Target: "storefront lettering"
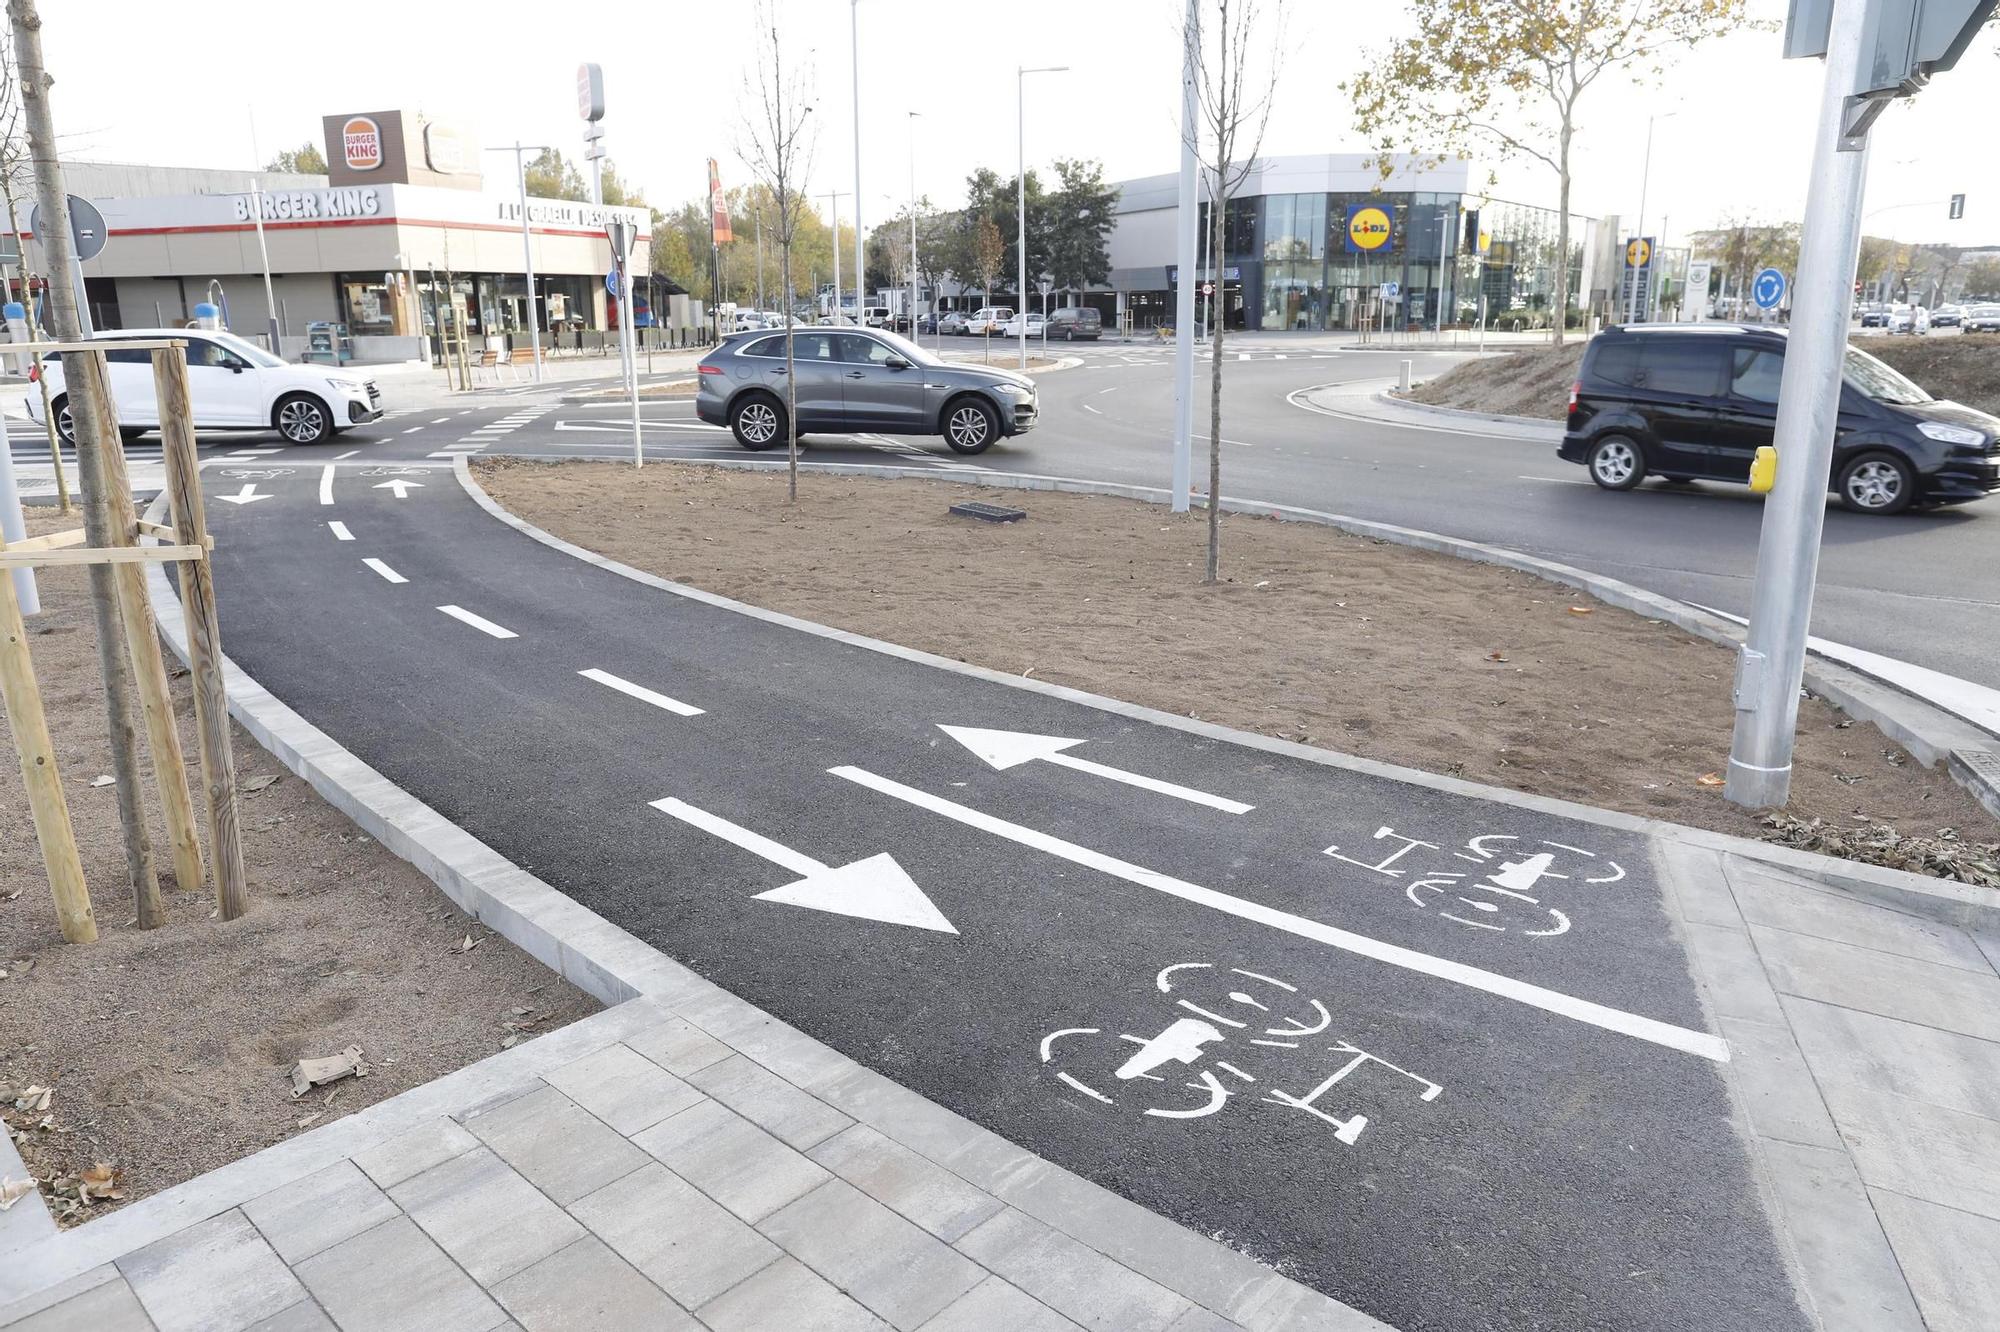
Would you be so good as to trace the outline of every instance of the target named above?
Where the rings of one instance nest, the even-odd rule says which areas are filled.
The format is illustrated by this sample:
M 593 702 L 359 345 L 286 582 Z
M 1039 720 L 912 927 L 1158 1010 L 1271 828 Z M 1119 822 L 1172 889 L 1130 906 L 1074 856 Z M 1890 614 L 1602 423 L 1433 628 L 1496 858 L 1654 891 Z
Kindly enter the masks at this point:
M 378 216 L 381 210 L 379 191 L 372 187 L 350 187 L 311 191 L 283 191 L 262 194 L 262 213 L 264 221 L 355 218 Z M 253 195 L 234 196 L 233 209 L 236 220 L 245 221 L 252 219 Z
M 528 204 L 528 219 L 534 224 L 601 229 L 607 221 L 623 216 L 634 221 L 643 229 L 648 225 L 637 210 L 565 201 L 531 200 Z M 513 201 L 497 201 L 498 220 L 518 224 L 521 217 L 521 204 Z

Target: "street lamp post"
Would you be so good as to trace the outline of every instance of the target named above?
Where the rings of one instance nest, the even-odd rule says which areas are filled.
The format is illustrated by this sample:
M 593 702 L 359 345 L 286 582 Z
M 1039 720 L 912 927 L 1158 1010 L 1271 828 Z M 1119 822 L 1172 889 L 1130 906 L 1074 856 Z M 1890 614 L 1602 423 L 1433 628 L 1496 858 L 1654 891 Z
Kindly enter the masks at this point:
M 516 157 L 518 195 L 521 218 L 521 231 L 524 250 L 524 267 L 526 298 L 526 319 L 531 342 L 534 382 L 539 383 L 544 380 L 537 311 L 536 275 L 534 269 L 531 230 L 525 180 L 525 160 L 523 154 L 527 151 L 548 152 L 550 148 L 539 145 L 523 145 L 518 141 L 510 147 L 488 148 L 492 152 L 512 152 Z M 620 295 L 627 303 L 627 318 L 631 302 L 629 291 Z
M 1653 139 L 1653 128 L 1656 121 L 1677 115 L 1676 110 L 1649 115 L 1646 144 L 1642 167 L 1642 188 L 1635 237 L 1643 237 L 1650 177 L 1650 158 Z M 1640 322 L 1647 312 L 1644 308 L 1650 294 L 1650 290 L 1638 294 L 1639 309 L 1628 312 L 1634 322 Z
M 858 0 L 850 0 L 850 28 L 853 94 L 854 154 L 855 175 L 853 197 L 856 202 L 853 259 L 856 288 L 855 317 L 857 324 L 862 323 L 864 303 L 863 288 L 865 280 L 864 249 L 860 203 L 862 198 L 861 171 L 861 130 L 858 37 Z M 838 247 L 837 227 L 833 238 L 836 251 Z M 836 279 L 836 307 L 838 303 L 838 283 Z
M 919 338 L 917 303 L 919 285 L 918 268 L 917 216 L 914 170 L 915 123 L 921 114 L 913 110 L 907 113 L 910 132 L 909 145 L 910 272 L 909 313 L 909 331 L 912 342 L 917 342 Z
M 837 324 L 840 314 L 841 288 L 840 248 L 838 234 L 838 219 L 837 202 L 840 197 L 848 197 L 845 192 L 829 191 L 825 197 L 829 198 L 830 210 L 829 226 L 831 231 L 833 266 L 833 307 L 831 312 Z M 857 297 L 854 320 L 858 326 L 861 321 L 861 306 L 859 298 L 859 281 L 857 277 Z M 787 311 L 787 325 L 792 321 L 791 309 L 788 302 Z
M 1027 286 L 1025 240 L 1025 145 L 1024 84 L 1026 74 L 1068 71 L 1068 66 L 1017 68 L 1017 298 L 1020 302 L 1019 367 L 1024 370 L 1027 366 L 1026 297 Z

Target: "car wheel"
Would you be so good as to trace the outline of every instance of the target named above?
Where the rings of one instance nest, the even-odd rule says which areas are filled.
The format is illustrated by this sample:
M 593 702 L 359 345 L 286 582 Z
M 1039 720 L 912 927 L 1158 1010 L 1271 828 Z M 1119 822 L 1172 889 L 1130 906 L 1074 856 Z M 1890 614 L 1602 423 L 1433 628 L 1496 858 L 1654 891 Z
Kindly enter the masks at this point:
M 943 435 L 949 447 L 957 453 L 968 455 L 983 453 L 999 435 L 999 420 L 993 409 L 979 399 L 967 398 L 951 404 L 947 411 Z
M 50 403 L 50 410 L 54 413 L 57 431 L 63 443 L 73 448 L 76 442 L 74 421 L 65 396 L 59 396 Z
M 739 444 L 749 451 L 763 451 L 782 443 L 785 435 L 785 414 L 783 406 L 764 394 L 753 394 L 739 400 L 731 412 L 731 428 Z
M 1883 453 L 1869 453 L 1852 458 L 1841 470 L 1835 487 L 1841 500 L 1848 509 L 1870 514 L 1885 515 L 1898 513 L 1909 507 L 1916 498 L 1916 478 L 1908 463 L 1894 455 Z
M 1587 468 L 1593 481 L 1601 487 L 1610 490 L 1623 491 L 1633 489 L 1644 477 L 1646 469 L 1642 453 L 1636 442 L 1622 435 L 1608 435 L 1597 441 L 1588 455 Z
M 301 445 L 317 444 L 331 437 L 332 431 L 330 414 L 322 401 L 308 394 L 293 394 L 281 399 L 274 409 L 273 424 L 289 443 Z

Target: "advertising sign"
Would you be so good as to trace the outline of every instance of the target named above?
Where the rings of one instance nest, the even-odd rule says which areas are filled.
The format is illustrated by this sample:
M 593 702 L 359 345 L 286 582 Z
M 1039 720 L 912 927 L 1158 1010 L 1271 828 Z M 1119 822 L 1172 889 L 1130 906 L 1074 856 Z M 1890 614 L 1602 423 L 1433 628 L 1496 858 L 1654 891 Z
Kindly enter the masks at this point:
M 425 161 L 432 171 L 446 175 L 479 174 L 479 149 L 475 138 L 467 127 L 452 122 L 432 121 L 425 124 L 423 131 Z
M 731 241 L 733 237 L 727 203 L 720 182 L 716 159 L 708 159 L 712 243 L 718 246 Z
M 347 169 L 358 171 L 373 170 L 381 166 L 383 159 L 382 135 L 377 121 L 368 115 L 348 117 L 341 130 L 343 159 Z
M 1628 323 L 1643 323 L 1652 317 L 1655 269 L 1654 239 L 1641 237 L 1629 239 L 1625 247 L 1620 306 Z
M 1348 205 L 1347 212 L 1346 249 L 1349 253 L 1385 253 L 1393 248 L 1393 224 L 1392 215 L 1385 206 L 1373 204 Z
M 596 122 L 602 119 L 605 111 L 603 78 L 601 67 L 595 63 L 584 63 L 579 66 L 577 77 L 580 116 L 588 122 Z

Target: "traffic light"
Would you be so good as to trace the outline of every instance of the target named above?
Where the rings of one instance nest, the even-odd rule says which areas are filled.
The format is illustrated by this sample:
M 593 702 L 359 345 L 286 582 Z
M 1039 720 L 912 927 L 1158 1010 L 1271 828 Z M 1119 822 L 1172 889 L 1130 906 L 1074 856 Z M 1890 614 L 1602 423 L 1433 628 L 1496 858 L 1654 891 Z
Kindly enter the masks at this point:
M 1950 196 L 1949 213 L 1949 220 L 1961 220 L 1964 214 L 1965 195 L 1961 193 Z

